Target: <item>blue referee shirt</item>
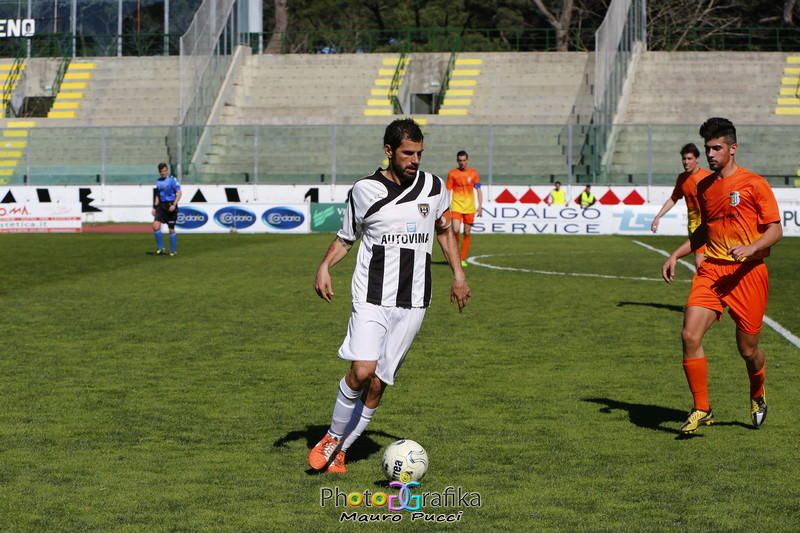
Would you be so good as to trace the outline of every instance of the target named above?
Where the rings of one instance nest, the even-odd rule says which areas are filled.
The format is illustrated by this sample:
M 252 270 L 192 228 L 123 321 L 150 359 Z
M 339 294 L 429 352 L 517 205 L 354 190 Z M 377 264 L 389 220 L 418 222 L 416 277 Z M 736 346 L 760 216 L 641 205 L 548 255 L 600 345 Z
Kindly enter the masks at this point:
M 175 177 L 170 175 L 165 178 L 159 177 L 156 184 L 159 196 L 159 201 L 167 203 L 175 201 L 177 193 L 177 191 L 181 189 L 179 181 Z

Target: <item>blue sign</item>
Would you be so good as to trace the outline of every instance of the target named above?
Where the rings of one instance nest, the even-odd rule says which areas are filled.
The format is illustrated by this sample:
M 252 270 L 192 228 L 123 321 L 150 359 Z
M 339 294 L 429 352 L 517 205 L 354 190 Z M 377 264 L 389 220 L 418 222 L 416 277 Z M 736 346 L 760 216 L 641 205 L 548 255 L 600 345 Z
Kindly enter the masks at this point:
M 179 207 L 176 226 L 182 229 L 196 229 L 205 225 L 209 218 L 207 214 L 203 211 L 192 207 Z
M 225 207 L 217 211 L 214 216 L 214 220 L 219 226 L 230 229 L 242 229 L 250 227 L 256 222 L 257 218 L 255 214 L 251 211 L 240 207 Z
M 287 207 L 277 207 L 265 211 L 262 216 L 262 220 L 266 225 L 276 229 L 287 230 L 295 228 L 301 225 L 304 221 L 304 215 L 300 212 Z

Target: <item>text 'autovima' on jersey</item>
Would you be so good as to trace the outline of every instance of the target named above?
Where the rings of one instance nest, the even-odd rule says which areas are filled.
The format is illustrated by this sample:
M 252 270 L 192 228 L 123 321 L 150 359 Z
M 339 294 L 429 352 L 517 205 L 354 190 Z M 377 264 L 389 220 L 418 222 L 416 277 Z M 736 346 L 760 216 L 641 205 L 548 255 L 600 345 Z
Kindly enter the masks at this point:
M 358 180 L 352 188 L 339 237 L 350 242 L 361 239 L 351 286 L 353 301 L 392 307 L 428 307 L 431 297 L 431 253 L 436 234 L 435 225 L 438 218 L 449 209 L 449 202 L 442 179 L 432 174 L 418 171 L 415 179 L 405 186 L 396 184 L 383 176 L 379 170 L 372 175 Z

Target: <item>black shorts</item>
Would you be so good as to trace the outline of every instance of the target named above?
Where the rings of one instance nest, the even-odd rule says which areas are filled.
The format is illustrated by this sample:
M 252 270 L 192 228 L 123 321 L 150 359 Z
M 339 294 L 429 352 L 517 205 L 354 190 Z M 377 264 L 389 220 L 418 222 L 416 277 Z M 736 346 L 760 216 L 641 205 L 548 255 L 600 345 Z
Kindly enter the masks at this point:
M 172 211 L 168 210 L 171 205 L 171 202 L 160 202 L 156 207 L 155 219 L 153 220 L 163 223 L 167 223 L 171 228 L 175 225 L 177 221 L 178 211 L 177 207 Z

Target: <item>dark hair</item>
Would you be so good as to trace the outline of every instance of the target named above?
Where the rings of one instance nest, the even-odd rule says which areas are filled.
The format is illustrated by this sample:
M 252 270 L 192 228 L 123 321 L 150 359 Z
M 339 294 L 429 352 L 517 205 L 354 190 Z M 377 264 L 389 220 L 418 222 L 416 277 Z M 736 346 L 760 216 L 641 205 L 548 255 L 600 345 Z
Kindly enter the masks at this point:
M 699 130 L 699 134 L 706 142 L 712 139 L 720 138 L 724 138 L 725 142 L 729 144 L 733 144 L 737 142 L 736 133 L 736 128 L 730 120 L 718 117 L 712 117 L 705 121 L 701 126 Z
M 468 154 L 466 151 L 462 150 L 458 152 L 457 153 L 457 157 L 459 157 L 463 156 L 468 158 Z
M 162 162 L 158 164 L 158 170 L 160 171 L 164 168 L 168 168 L 168 167 L 167 163 L 163 162 Z
M 693 143 L 687 143 L 682 147 L 680 151 L 680 155 L 683 156 L 688 153 L 692 153 L 696 158 L 700 158 L 700 152 L 697 146 Z
M 559 181 L 555 181 L 555 185 L 561 185 L 561 182 Z
M 398 119 L 389 124 L 385 130 L 384 139 L 384 145 L 389 145 L 394 152 L 402 143 L 406 138 L 414 142 L 423 142 L 423 135 L 421 130 L 417 124 L 413 119 L 408 118 L 406 119 Z

